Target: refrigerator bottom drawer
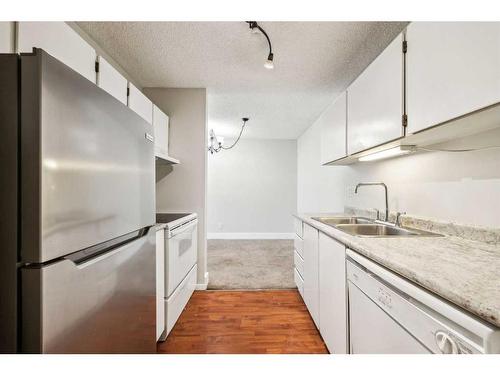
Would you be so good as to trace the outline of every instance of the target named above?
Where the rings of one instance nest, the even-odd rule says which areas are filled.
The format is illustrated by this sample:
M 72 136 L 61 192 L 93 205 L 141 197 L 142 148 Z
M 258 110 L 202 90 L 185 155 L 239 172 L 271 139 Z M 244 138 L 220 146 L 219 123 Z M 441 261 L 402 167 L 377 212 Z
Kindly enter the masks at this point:
M 156 319 L 155 272 L 155 232 L 140 238 L 83 263 L 77 264 L 67 259 L 63 259 L 38 268 L 23 268 L 22 273 L 22 351 L 29 353 L 152 353 L 156 351 L 155 328 Z
M 188 302 L 196 287 L 197 277 L 197 265 L 195 264 L 188 274 L 172 294 L 165 302 L 165 316 L 166 328 L 160 340 L 164 341 L 174 326 Z

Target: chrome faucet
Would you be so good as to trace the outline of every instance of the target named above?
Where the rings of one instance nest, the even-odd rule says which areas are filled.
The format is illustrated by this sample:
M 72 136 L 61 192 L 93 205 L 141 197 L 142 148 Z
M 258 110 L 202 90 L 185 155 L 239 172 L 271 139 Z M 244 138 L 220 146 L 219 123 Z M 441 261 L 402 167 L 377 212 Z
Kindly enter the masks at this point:
M 387 186 L 382 182 L 370 182 L 366 183 L 358 183 L 356 186 L 355 190 L 355 194 L 357 194 L 359 186 L 381 186 L 384 188 L 385 192 L 385 221 L 387 222 L 389 219 L 388 199 L 388 193 Z M 377 219 L 378 217 L 378 212 L 377 214 Z

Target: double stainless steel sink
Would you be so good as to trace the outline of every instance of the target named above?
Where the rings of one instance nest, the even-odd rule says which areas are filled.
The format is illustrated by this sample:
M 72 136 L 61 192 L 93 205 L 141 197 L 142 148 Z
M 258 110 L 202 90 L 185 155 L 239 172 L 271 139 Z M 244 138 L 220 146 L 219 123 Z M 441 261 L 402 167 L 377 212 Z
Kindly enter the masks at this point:
M 442 235 L 417 229 L 399 227 L 391 224 L 360 217 L 313 217 L 313 219 L 327 225 L 331 226 L 348 234 L 360 237 L 373 237 L 416 236 L 438 237 Z

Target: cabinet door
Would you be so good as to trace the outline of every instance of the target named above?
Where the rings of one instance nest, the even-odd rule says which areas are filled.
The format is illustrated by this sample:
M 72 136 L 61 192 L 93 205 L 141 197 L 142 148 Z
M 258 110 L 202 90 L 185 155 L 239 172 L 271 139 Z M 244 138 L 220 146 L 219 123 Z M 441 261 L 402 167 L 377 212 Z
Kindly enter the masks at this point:
M 153 107 L 153 103 L 137 88 L 133 84 L 129 83 L 129 87 L 128 106 L 152 125 Z
M 168 140 L 169 124 L 169 120 L 168 116 L 164 113 L 155 105 L 153 105 L 153 120 L 155 143 L 155 156 L 168 156 Z
M 14 45 L 13 28 L 13 22 L 0 22 L 0 53 L 10 53 L 14 52 L 13 43 Z
M 165 329 L 165 275 L 164 271 L 165 263 L 165 243 L 164 230 L 158 230 L 156 233 L 156 340 L 158 341 Z
M 96 79 L 95 65 L 96 57 L 95 50 L 84 40 L 69 26 L 64 22 L 18 22 L 18 52 L 32 52 L 33 47 L 41 48 L 88 79 L 95 83 Z
M 408 133 L 412 133 L 496 103 L 500 102 L 500 22 L 418 22 L 408 25 L 406 38 L 408 42 L 407 63 L 407 97 Z
M 403 113 L 403 57 L 402 46 L 403 38 L 401 34 L 380 54 L 348 88 L 348 125 L 347 129 L 348 139 L 348 153 L 352 154 L 398 138 L 403 135 L 402 117 Z
M 304 276 L 303 274 L 304 282 L 304 300 L 309 311 L 309 312 L 318 328 L 320 327 L 319 314 L 319 272 L 318 265 L 319 267 L 318 250 L 318 230 L 304 223 Z
M 121 75 L 118 71 L 101 56 L 98 56 L 99 70 L 97 74 L 97 85 L 120 101 L 126 105 L 127 103 L 127 79 Z
M 348 351 L 347 334 L 348 330 L 347 317 L 347 307 L 345 259 L 345 246 L 322 233 L 319 233 L 319 302 L 320 332 L 330 352 L 337 354 L 346 354 Z
M 331 104 L 320 117 L 321 125 L 321 163 L 324 164 L 346 156 L 346 146 L 347 96 L 346 92 L 343 92 L 334 103 Z

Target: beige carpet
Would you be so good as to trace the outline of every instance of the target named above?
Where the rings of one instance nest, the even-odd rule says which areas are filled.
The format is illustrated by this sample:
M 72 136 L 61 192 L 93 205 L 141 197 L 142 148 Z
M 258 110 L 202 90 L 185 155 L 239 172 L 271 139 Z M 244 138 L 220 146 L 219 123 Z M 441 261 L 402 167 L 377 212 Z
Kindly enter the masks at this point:
M 295 287 L 293 276 L 293 240 L 208 240 L 208 253 L 209 289 L 286 289 Z

